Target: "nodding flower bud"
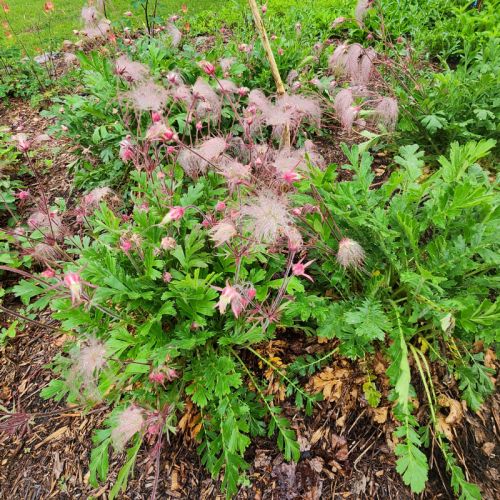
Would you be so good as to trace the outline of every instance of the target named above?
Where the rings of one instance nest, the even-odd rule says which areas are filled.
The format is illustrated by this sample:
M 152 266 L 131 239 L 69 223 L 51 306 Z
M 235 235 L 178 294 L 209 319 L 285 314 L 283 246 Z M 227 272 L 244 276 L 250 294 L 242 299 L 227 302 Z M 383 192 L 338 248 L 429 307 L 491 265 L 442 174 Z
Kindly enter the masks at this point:
M 121 239 L 120 244 L 120 249 L 125 253 L 129 253 L 129 252 L 132 248 L 132 243 L 130 240 L 126 239 Z
M 242 87 L 238 88 L 238 95 L 241 97 L 245 97 L 249 92 L 249 88 L 245 87 Z
M 268 4 L 264 4 L 263 6 L 262 4 L 261 10 L 264 15 L 266 13 L 268 8 L 267 5 Z
M 291 184 L 297 181 L 301 180 L 302 176 L 299 174 L 293 171 L 287 171 L 282 174 L 282 178 L 286 183 Z
M 41 274 L 42 277 L 47 278 L 52 278 L 55 276 L 55 272 L 53 269 L 49 268 L 46 268 Z
M 19 191 L 15 196 L 20 200 L 23 201 L 29 198 L 30 196 L 30 194 L 28 190 L 21 190 L 23 191 Z
M 270 38 L 272 40 L 270 41 L 275 41 L 277 39 L 277 35 L 273 34 L 272 34 Z
M 215 207 L 215 209 L 216 211 L 221 212 L 225 210 L 226 208 L 226 203 L 222 201 L 218 201 Z
M 203 124 L 199 121 L 198 121 L 195 126 L 197 131 L 201 131 L 203 128 Z
M 175 133 L 172 129 L 168 128 L 166 128 L 168 129 L 164 132 L 163 137 L 166 141 L 170 141 L 174 138 L 175 134 Z
M 82 286 L 82 282 L 81 278 L 79 274 L 74 272 L 68 272 L 64 277 L 64 283 L 70 292 L 72 304 L 75 305 L 81 303 Z
M 160 247 L 164 250 L 171 250 L 176 248 L 177 244 L 175 239 L 171 237 L 165 237 L 161 239 Z
M 280 47 L 277 51 L 278 55 L 282 56 L 284 53 L 284 49 Z
M 133 15 L 131 11 L 127 11 L 122 14 L 126 17 L 132 17 L 132 15 Z
M 152 121 L 155 123 L 160 122 L 162 118 L 162 117 L 160 113 L 156 111 L 153 111 L 152 114 Z
M 149 380 L 154 383 L 161 384 L 165 381 L 166 376 L 164 373 L 160 372 L 151 372 L 149 375 Z
M 210 76 L 214 76 L 215 74 L 215 67 L 214 65 L 207 61 L 201 61 L 200 64 L 200 66 L 205 73 Z
M 186 208 L 179 206 L 175 206 L 171 208 L 171 209 L 165 217 L 164 220 L 166 219 L 166 222 L 178 220 L 184 216 Z
M 404 42 L 404 41 L 403 37 L 399 36 L 396 40 L 397 43 L 400 44 Z
M 172 277 L 171 273 L 167 272 L 164 272 L 162 276 L 164 283 L 170 283 L 172 281 Z
M 373 38 L 374 38 L 372 33 L 369 33 L 366 38 L 368 39 L 366 40 L 373 40 Z

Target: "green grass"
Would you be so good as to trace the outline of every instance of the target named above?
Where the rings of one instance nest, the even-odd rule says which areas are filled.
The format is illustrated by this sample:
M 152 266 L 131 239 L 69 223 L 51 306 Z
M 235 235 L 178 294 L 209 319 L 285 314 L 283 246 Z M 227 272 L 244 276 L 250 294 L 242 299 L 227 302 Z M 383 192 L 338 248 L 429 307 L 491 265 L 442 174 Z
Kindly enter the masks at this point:
M 45 0 L 0 0 L 0 5 L 5 2 L 11 9 L 6 15 L 0 7 L 0 18 L 2 22 L 0 29 L 0 47 L 16 46 L 32 54 L 38 52 L 43 52 L 51 48 L 55 50 L 64 39 L 75 40 L 72 30 L 82 28 L 80 17 L 82 6 L 86 4 L 86 0 L 52 0 L 55 8 L 49 15 L 44 12 L 44 6 Z M 108 18 L 114 22 L 124 21 L 132 27 L 141 26 L 144 22 L 143 10 L 133 9 L 133 0 L 106 0 Z M 180 11 L 181 5 L 186 3 L 189 13 L 199 12 L 208 9 L 215 10 L 220 6 L 230 4 L 232 0 L 159 0 L 158 5 L 158 13 L 163 16 Z M 127 11 L 133 12 L 132 18 L 124 18 L 123 13 Z M 11 32 L 11 37 L 6 36 Z

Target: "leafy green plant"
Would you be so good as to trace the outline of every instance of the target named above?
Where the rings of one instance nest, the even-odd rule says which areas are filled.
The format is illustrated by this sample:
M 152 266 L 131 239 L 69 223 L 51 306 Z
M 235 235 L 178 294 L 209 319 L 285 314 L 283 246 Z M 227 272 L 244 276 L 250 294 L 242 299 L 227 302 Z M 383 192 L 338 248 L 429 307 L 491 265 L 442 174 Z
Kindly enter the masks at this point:
M 338 231 L 358 241 L 366 253 L 364 269 L 353 264 L 352 271 L 344 275 L 339 273 L 334 254 L 322 265 L 324 286 L 332 287 L 343 300 L 331 304 L 325 320 L 319 324 L 318 335 L 340 339 L 340 352 L 351 358 L 358 358 L 381 348 L 388 337 L 392 341 L 387 353 L 392 362 L 387 374 L 393 387 L 394 412 L 401 424 L 395 435 L 401 441 L 396 450 L 399 471 L 415 493 L 423 491 L 427 477 L 427 459 L 421 450 L 425 426 L 435 424 L 434 419 L 422 426 L 413 415 L 412 398 L 416 397 L 414 377 L 410 365 L 411 357 L 426 367 L 427 358 L 415 344 L 425 344 L 429 360 L 443 364 L 456 381 L 469 408 L 475 412 L 493 388 L 488 369 L 481 362 L 481 355 L 471 353 L 475 341 L 481 339 L 487 347 L 499 341 L 499 330 L 493 326 L 500 314 L 498 300 L 490 300 L 499 287 L 495 275 L 499 256 L 495 230 L 498 223 L 498 197 L 484 170 L 476 163 L 494 147 L 494 140 L 451 145 L 450 159 L 440 156 L 441 168 L 429 177 L 423 176 L 422 152 L 415 146 L 404 146 L 395 160 L 401 165 L 380 189 L 372 189 L 371 159 L 367 153 L 360 153 L 357 147 L 343 150 L 352 164 L 342 166 L 354 172 L 353 181 L 332 183 L 332 171 L 318 172 L 312 177 L 325 211 L 309 220 L 326 248 L 335 248 Z M 465 481 L 462 472 L 458 469 L 442 436 L 438 434 L 438 442 L 450 467 L 454 489 L 466 498 L 476 498 L 475 489 Z M 424 371 L 420 370 L 422 379 L 430 379 Z M 488 325 L 484 331 L 479 324 Z M 303 202 L 314 198 L 300 198 Z M 304 194 L 310 189 L 304 185 Z

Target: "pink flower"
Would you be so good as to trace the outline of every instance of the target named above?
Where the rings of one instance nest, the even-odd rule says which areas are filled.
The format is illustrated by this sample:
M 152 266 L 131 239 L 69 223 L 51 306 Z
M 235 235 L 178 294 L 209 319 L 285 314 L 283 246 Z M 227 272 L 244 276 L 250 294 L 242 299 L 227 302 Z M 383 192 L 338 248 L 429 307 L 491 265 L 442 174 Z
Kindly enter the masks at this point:
M 263 6 L 262 4 L 261 10 L 264 15 L 266 13 L 268 8 L 267 5 L 268 4 L 264 4 Z
M 280 47 L 277 52 L 278 52 L 278 55 L 282 56 L 284 53 L 284 49 Z
M 163 225 L 169 222 L 174 221 L 181 219 L 184 215 L 186 210 L 185 207 L 177 206 L 173 206 L 170 210 L 160 223 L 160 225 Z
M 41 273 L 41 277 L 42 276 L 45 278 L 51 278 L 55 276 L 55 271 L 49 267 Z
M 203 129 L 203 125 L 199 120 L 196 124 L 196 129 L 197 131 L 201 131 Z
M 247 87 L 239 87 L 237 92 L 240 97 L 245 97 L 249 92 L 249 88 Z
M 302 179 L 301 175 L 293 171 L 287 171 L 282 174 L 282 178 L 286 183 L 291 184 Z
M 165 173 L 161 171 L 160 170 L 157 174 L 157 179 L 161 180 L 165 178 Z
M 155 123 L 160 122 L 162 118 L 162 117 L 160 113 L 156 111 L 153 111 L 152 114 L 152 121 Z
M 153 123 L 146 133 L 146 139 L 151 140 L 158 140 L 171 141 L 175 134 L 173 130 L 164 124 L 159 121 Z
M 214 65 L 207 61 L 201 61 L 200 64 L 200 66 L 205 73 L 210 76 L 214 76 L 215 74 L 215 67 Z
M 339 243 L 339 248 L 337 254 L 337 260 L 340 265 L 345 268 L 349 267 L 353 267 L 358 268 L 362 266 L 365 258 L 365 253 L 363 249 L 359 243 L 354 240 L 347 238 L 342 238 Z
M 168 146 L 167 149 L 167 154 L 171 155 L 175 153 L 176 149 L 174 146 Z
M 128 254 L 132 247 L 132 243 L 130 240 L 126 239 L 121 239 L 120 243 L 120 247 L 123 252 Z
M 82 282 L 81 278 L 79 274 L 74 272 L 67 272 L 64 277 L 64 283 L 70 292 L 72 304 L 76 305 L 82 302 L 81 296 L 82 292 Z
M 160 372 L 152 372 L 149 374 L 149 378 L 150 382 L 161 384 L 164 382 L 165 378 L 166 378 L 164 373 Z
M 226 286 L 222 289 L 215 287 L 214 288 L 221 291 L 221 294 L 219 298 L 219 302 L 215 305 L 218 307 L 220 314 L 224 314 L 228 305 L 230 305 L 234 315 L 237 318 L 245 308 L 249 302 L 245 298 L 238 290 L 238 289 L 230 285 L 229 286 L 229 282 L 226 282 Z
M 172 277 L 171 273 L 170 273 L 166 271 L 166 272 L 163 273 L 162 278 L 165 284 L 166 283 L 170 283 L 172 281 Z
M 119 155 L 122 160 L 122 161 L 127 162 L 133 159 L 134 157 L 133 145 L 131 141 L 130 140 L 130 136 L 127 136 L 125 139 L 120 142 L 120 150 Z
M 292 265 L 292 274 L 295 276 L 301 276 L 311 281 L 312 282 L 314 281 L 312 277 L 305 272 L 306 268 L 310 266 L 314 261 L 310 261 L 304 264 L 303 261 L 305 259 L 301 259 L 300 261 Z
M 15 195 L 18 199 L 23 201 L 29 198 L 30 196 L 30 194 L 28 190 L 23 190 L 21 191 L 20 191 Z
M 122 14 L 126 17 L 132 17 L 132 15 L 133 15 L 131 11 L 127 11 Z
M 222 201 L 218 201 L 215 207 L 215 209 L 216 211 L 221 212 L 225 210 L 226 208 L 226 203 Z

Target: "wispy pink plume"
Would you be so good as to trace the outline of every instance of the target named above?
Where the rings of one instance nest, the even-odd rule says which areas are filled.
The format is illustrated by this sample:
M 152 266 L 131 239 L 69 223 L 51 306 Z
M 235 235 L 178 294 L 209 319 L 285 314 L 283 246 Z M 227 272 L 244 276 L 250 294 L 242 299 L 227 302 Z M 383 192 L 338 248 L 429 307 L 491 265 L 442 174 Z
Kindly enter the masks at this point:
M 213 163 L 220 157 L 227 147 L 226 141 L 222 138 L 215 137 L 207 140 L 202 143 L 198 147 L 190 149 L 183 149 L 179 155 L 178 162 L 188 176 L 195 179 L 207 172 L 210 163 Z
M 277 101 L 278 108 L 279 107 L 292 112 L 293 120 L 299 123 L 304 119 L 308 121 L 313 125 L 320 126 L 322 112 L 319 103 L 314 99 L 305 97 L 298 95 L 285 95 Z
M 350 45 L 347 51 L 346 62 L 346 69 L 350 79 L 353 81 L 357 80 L 360 70 L 360 58 L 363 53 L 363 47 L 356 43 L 351 45 Z
M 329 59 L 329 66 L 335 75 L 339 76 L 343 76 L 346 71 L 346 63 L 348 44 L 342 43 L 337 46 L 332 54 Z
M 86 379 L 94 379 L 96 372 L 100 371 L 105 365 L 107 361 L 106 347 L 103 342 L 94 337 L 91 337 L 85 346 L 80 348 L 80 349 L 75 355 L 76 366 L 79 373 Z
M 304 150 L 292 150 L 289 148 L 282 148 L 278 153 L 274 161 L 274 166 L 279 173 L 281 173 L 299 170 L 301 168 L 305 166 L 304 161 Z
M 360 23 L 362 23 L 367 12 L 371 5 L 372 1 L 370 0 L 358 0 L 358 2 L 355 9 L 355 19 Z
M 351 89 L 342 89 L 336 96 L 334 102 L 334 108 L 338 116 L 340 117 L 344 111 L 348 108 L 353 105 L 354 101 Z
M 205 118 L 209 117 L 214 122 L 218 120 L 221 112 L 222 106 L 220 98 L 211 86 L 202 78 L 198 78 L 192 89 L 194 97 L 198 100 L 196 107 L 196 113 L 199 118 Z
M 220 79 L 218 83 L 218 89 L 224 93 L 229 94 L 237 94 L 239 89 L 237 85 L 232 81 L 227 79 Z
M 219 62 L 219 63 L 224 74 L 228 74 L 230 71 L 231 67 L 235 64 L 236 60 L 236 58 L 232 57 L 228 57 L 226 58 L 222 58 Z
M 82 31 L 87 37 L 92 39 L 101 37 L 105 36 L 110 29 L 110 21 L 104 18 L 102 14 L 93 6 L 83 7 L 81 12 L 81 16 L 84 23 L 84 28 Z
M 166 27 L 167 32 L 170 37 L 171 41 L 173 47 L 178 47 L 182 39 L 182 34 L 180 30 L 172 23 L 168 23 Z
M 32 258 L 41 263 L 47 265 L 61 259 L 63 257 L 60 253 L 56 248 L 45 243 L 37 243 L 33 248 L 28 251 Z
M 365 253 L 363 249 L 359 243 L 349 238 L 342 238 L 339 243 L 339 246 L 337 254 L 337 260 L 340 265 L 345 268 L 351 267 L 358 268 L 362 266 L 365 259 Z
M 211 239 L 213 240 L 216 246 L 220 246 L 229 241 L 238 233 L 235 226 L 233 222 L 227 221 L 222 221 L 218 223 L 209 231 Z
M 311 163 L 314 167 L 322 169 L 326 167 L 326 162 L 323 156 L 319 153 L 316 145 L 310 140 L 306 140 L 304 144 L 304 149 Z
M 368 55 L 364 54 L 360 60 L 357 74 L 353 76 L 353 82 L 361 84 L 366 85 L 370 80 L 373 70 L 373 64 L 371 59 Z
M 277 241 L 279 237 L 283 236 L 293 223 L 293 219 L 288 210 L 287 203 L 285 199 L 270 191 L 263 191 L 242 207 L 241 214 L 245 227 L 251 234 L 256 239 L 260 242 L 267 243 L 273 243 Z
M 184 103 L 188 109 L 191 107 L 194 98 L 190 88 L 185 85 L 180 83 L 171 90 L 173 99 L 176 101 Z
M 63 237 L 66 231 L 65 227 L 60 216 L 53 212 L 49 214 L 39 210 L 31 214 L 27 221 L 28 225 L 31 229 L 38 229 L 47 236 L 52 236 L 58 239 Z
M 121 55 L 116 61 L 115 66 L 115 70 L 118 75 L 125 80 L 132 83 L 135 83 L 145 79 L 149 76 L 149 68 L 145 65 L 141 63 L 130 60 L 126 55 Z
M 100 202 L 109 197 L 113 195 L 113 190 L 108 187 L 100 187 L 94 189 L 87 194 L 82 197 L 82 205 L 89 208 L 94 208 L 98 206 Z
M 219 171 L 225 178 L 231 191 L 238 185 L 250 179 L 251 171 L 250 165 L 245 165 L 236 160 L 229 158 L 224 158 L 219 167 Z
M 399 110 L 397 101 L 393 98 L 387 97 L 383 97 L 378 104 L 375 109 L 375 116 L 379 123 L 383 124 L 388 130 L 394 130 L 397 123 Z
M 147 80 L 139 83 L 135 88 L 124 94 L 125 99 L 129 100 L 133 106 L 138 111 L 161 111 L 164 107 L 169 97 L 169 94 L 166 89 L 151 80 Z
M 116 426 L 112 430 L 111 435 L 111 439 L 115 448 L 118 452 L 122 451 L 125 445 L 136 433 L 141 431 L 144 423 L 144 417 L 142 409 L 132 405 L 123 411 L 118 417 Z
M 287 84 L 290 86 L 296 81 L 299 76 L 299 74 L 297 70 L 292 69 L 289 73 L 287 77 Z

